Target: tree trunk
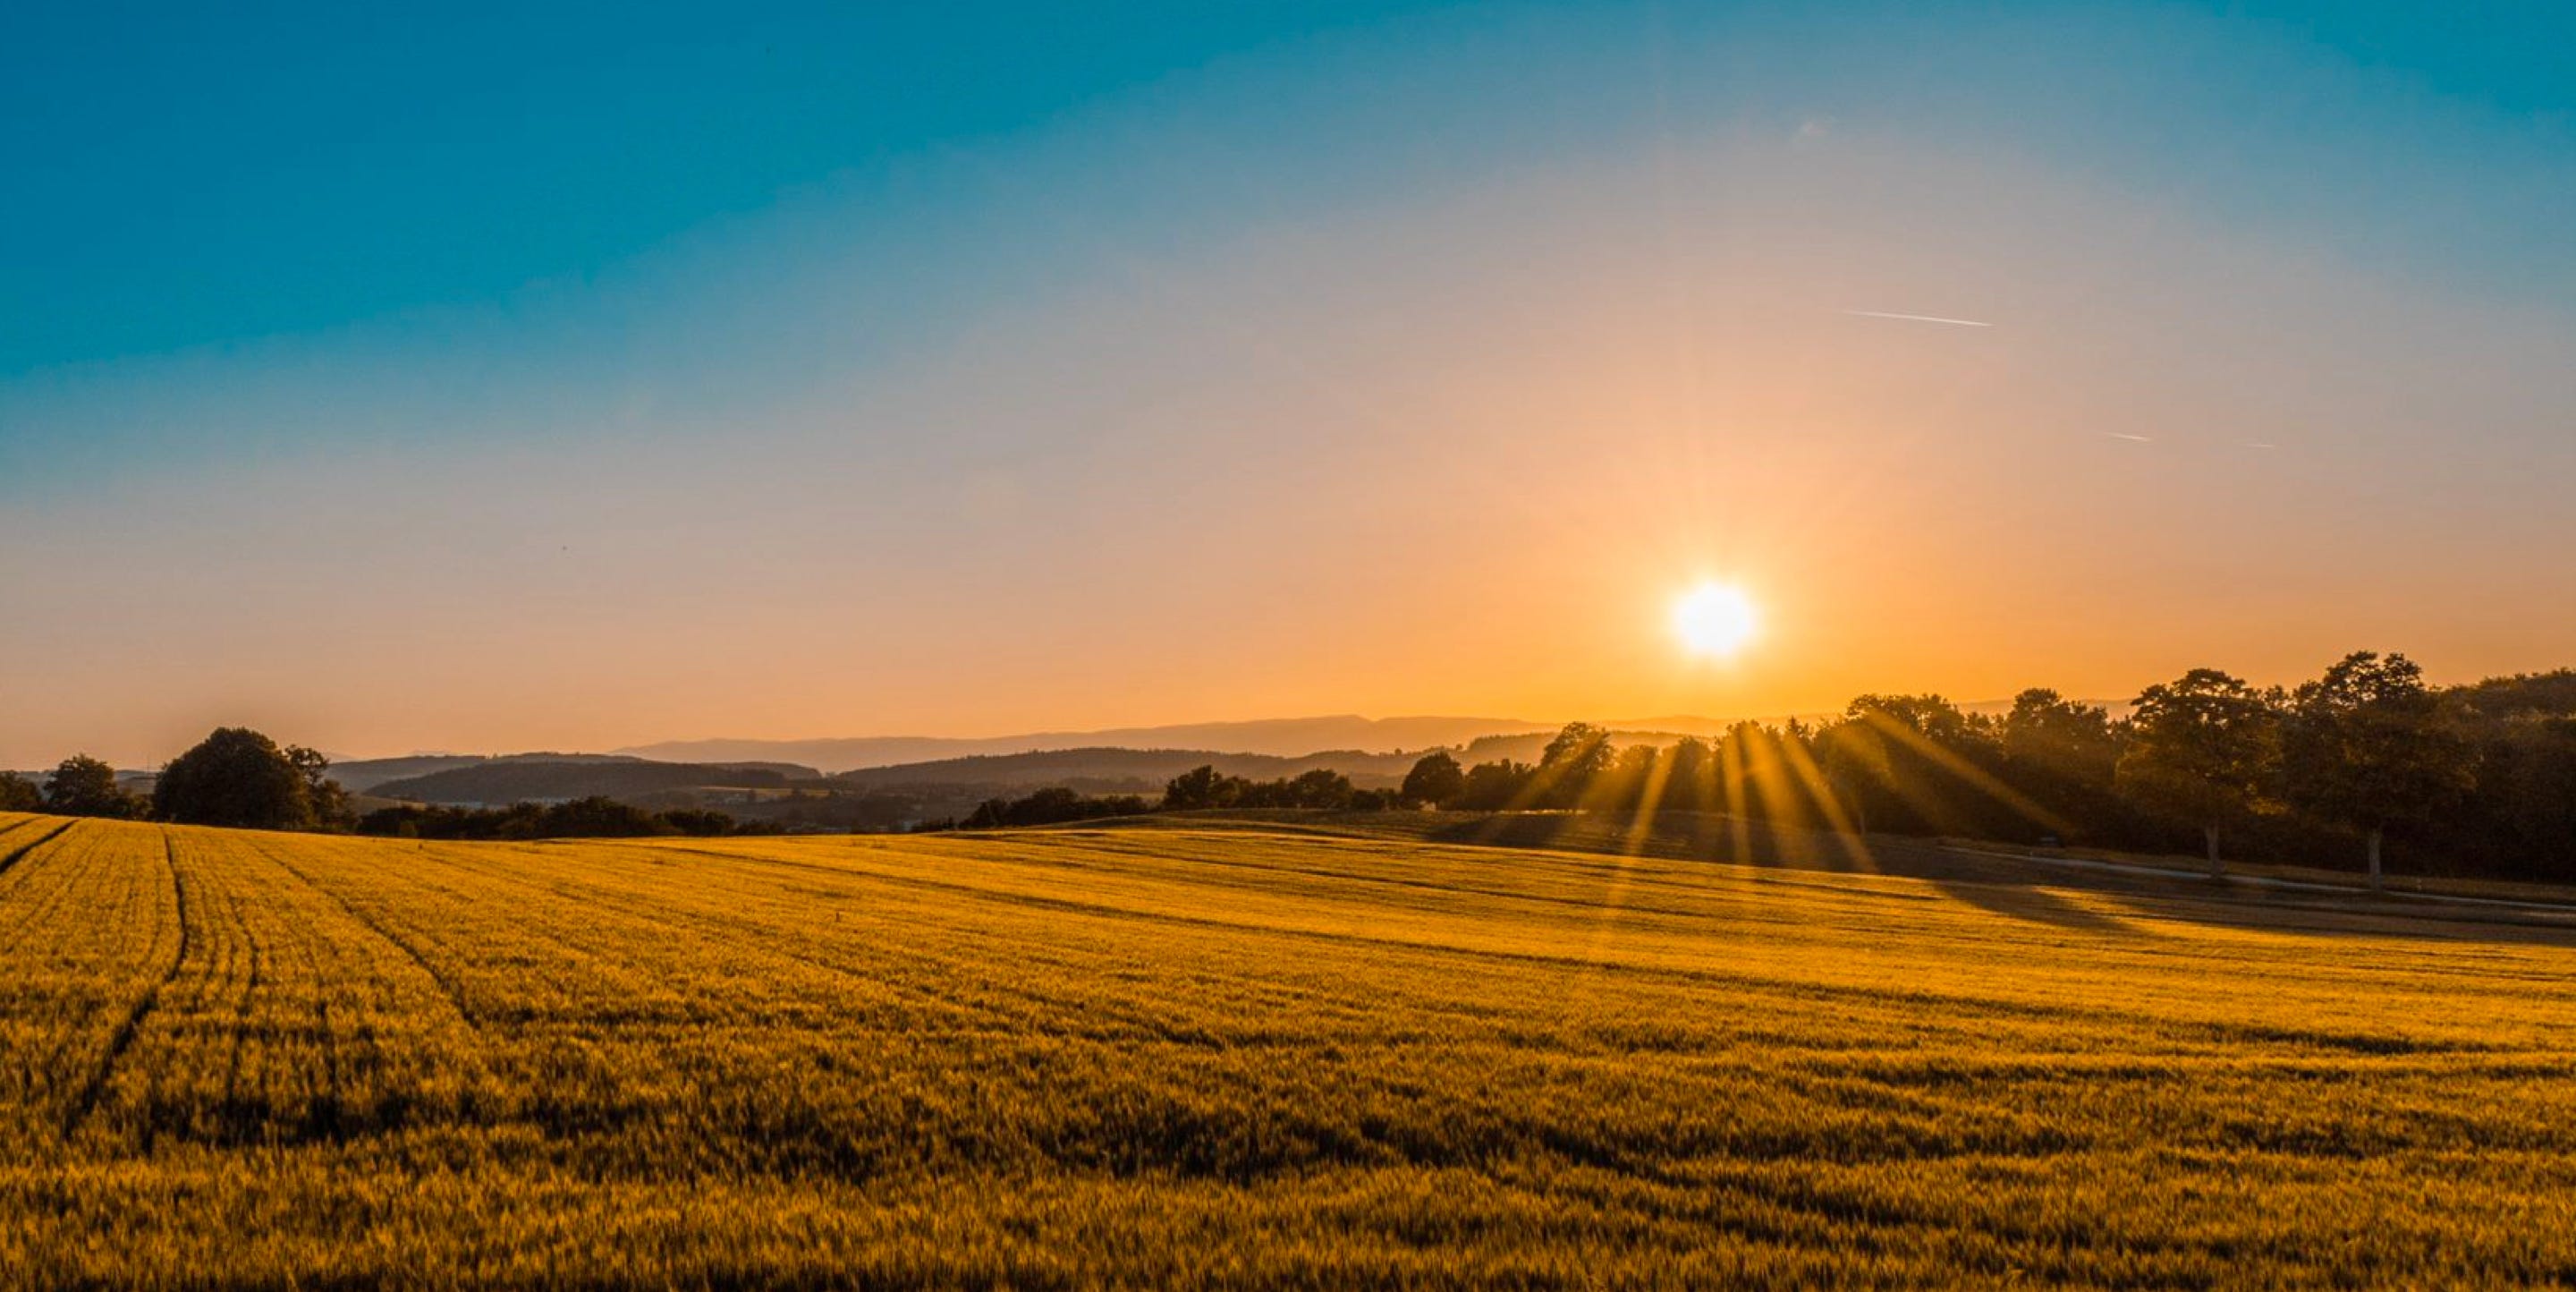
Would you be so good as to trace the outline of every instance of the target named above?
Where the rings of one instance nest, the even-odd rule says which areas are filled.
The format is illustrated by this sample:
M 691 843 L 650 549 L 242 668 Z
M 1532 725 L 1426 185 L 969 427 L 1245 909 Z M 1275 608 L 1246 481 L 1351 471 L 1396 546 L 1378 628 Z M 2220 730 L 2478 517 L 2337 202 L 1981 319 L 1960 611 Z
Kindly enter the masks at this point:
M 2377 827 L 2369 830 L 2367 847 L 2368 857 L 2368 880 L 2370 889 L 2377 892 L 2383 888 L 2382 863 L 2381 856 L 2383 831 Z
M 2219 848 L 2220 829 L 2216 824 L 2204 825 L 2209 872 L 2210 877 L 2214 879 L 2222 878 L 2224 874 Z

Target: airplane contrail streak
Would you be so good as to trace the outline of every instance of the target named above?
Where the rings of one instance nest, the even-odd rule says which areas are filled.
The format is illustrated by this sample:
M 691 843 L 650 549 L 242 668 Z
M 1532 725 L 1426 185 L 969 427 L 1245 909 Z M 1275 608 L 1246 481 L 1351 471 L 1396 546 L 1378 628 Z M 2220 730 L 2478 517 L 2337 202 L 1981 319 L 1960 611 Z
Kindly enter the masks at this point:
M 1853 316 L 1908 321 L 1915 321 L 1947 325 L 1986 328 L 1995 326 L 1990 322 L 1902 313 L 1847 309 L 1840 312 Z
M 2153 438 L 2141 435 L 2113 432 L 2101 432 L 2104 436 L 2118 440 L 2141 443 L 2153 443 Z

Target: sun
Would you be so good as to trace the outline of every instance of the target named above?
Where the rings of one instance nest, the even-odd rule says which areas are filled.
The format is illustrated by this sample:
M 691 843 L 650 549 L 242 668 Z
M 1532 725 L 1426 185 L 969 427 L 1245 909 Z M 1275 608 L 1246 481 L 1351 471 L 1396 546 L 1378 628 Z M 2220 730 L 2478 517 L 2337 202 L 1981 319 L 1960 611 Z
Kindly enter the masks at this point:
M 1760 627 L 1757 607 L 1741 588 L 1726 583 L 1706 582 L 1689 589 L 1675 601 L 1672 613 L 1673 628 L 1686 649 L 1694 655 L 1712 658 L 1726 658 L 1737 654 L 1752 638 Z

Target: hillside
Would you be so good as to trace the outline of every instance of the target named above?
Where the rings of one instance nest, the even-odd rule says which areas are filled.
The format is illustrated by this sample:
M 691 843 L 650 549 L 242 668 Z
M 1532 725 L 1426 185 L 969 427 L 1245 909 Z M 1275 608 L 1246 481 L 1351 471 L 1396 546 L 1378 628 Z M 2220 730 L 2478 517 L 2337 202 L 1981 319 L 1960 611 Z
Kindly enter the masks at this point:
M 1295 757 L 1225 753 L 1201 749 L 1150 749 L 1086 748 L 1003 755 L 983 755 L 844 772 L 829 779 L 840 785 L 867 789 L 965 786 L 982 793 L 1003 793 L 1050 785 L 1070 786 L 1090 793 L 1131 792 L 1158 794 L 1169 779 L 1204 764 L 1226 774 L 1261 780 L 1291 777 L 1319 767 L 1341 772 L 1363 788 L 1396 786 L 1418 756 L 1414 754 L 1371 754 L 1354 751 L 1331 751 Z
M 706 740 L 663 742 L 618 751 L 661 760 L 708 761 L 783 760 L 839 771 L 986 756 L 1110 747 L 1133 749 L 1199 749 L 1236 754 L 1299 757 L 1318 750 L 1341 749 L 1386 752 L 1460 744 L 1487 734 L 1552 730 L 1555 725 L 1511 719 L 1468 717 L 1405 717 L 1382 719 L 1342 715 L 1060 732 L 1043 732 L 983 738 L 913 737 L 869 737 L 808 740 Z
M 1563 722 L 1496 718 L 1428 716 L 1379 719 L 1340 715 L 963 738 L 903 736 L 789 740 L 721 739 L 664 742 L 622 749 L 619 753 L 658 760 L 703 762 L 784 761 L 840 772 L 1018 754 L 1108 748 L 1139 750 L 1204 750 L 1213 753 L 1301 758 L 1318 751 L 1360 751 L 1391 757 L 1398 752 L 1470 746 L 1508 749 L 1510 757 L 1529 758 Z M 1605 722 L 1623 737 L 1713 737 L 1744 718 L 1670 715 Z M 2010 708 L 2009 699 L 1961 703 L 1964 712 L 1998 714 Z M 2101 701 L 2117 713 L 2126 711 L 2126 700 Z M 1777 725 L 1790 715 L 1770 715 L 1752 720 Z
M 713 787 L 745 789 L 776 788 L 819 779 L 813 769 L 784 764 L 673 764 L 634 759 L 565 761 L 503 758 L 373 785 L 369 792 L 383 798 L 441 804 L 474 805 L 569 799 L 597 795 L 629 800 L 659 794 Z
M 529 762 L 566 763 L 607 763 L 640 761 L 629 756 L 569 753 L 542 752 L 500 755 L 429 754 L 387 758 L 334 761 L 330 767 L 330 776 L 352 792 L 370 792 L 384 784 L 463 768 Z
M 0 1158 L 0 1267 L 30 1286 L 1250 1286 L 2233 1285 L 2543 1283 L 2576 1271 L 2576 1100 L 2562 1074 L 2576 1031 L 2569 933 L 2175 884 L 2095 883 L 1915 846 L 1749 835 L 1713 847 L 1761 866 L 1390 839 L 1369 824 L 1154 821 L 1144 829 L 822 839 L 444 846 L 0 815 Z

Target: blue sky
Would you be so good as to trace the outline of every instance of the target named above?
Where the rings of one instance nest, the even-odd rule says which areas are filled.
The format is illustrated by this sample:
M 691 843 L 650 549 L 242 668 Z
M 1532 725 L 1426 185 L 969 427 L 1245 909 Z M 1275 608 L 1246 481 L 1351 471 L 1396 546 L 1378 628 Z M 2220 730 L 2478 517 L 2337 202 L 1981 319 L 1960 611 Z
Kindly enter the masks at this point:
M 2545 665 L 2576 592 L 2533 553 L 2565 549 L 2576 358 L 2576 11 L 2564 5 L 1300 5 L 447 8 L 393 19 L 352 6 L 11 6 L 0 32 L 0 595 L 0 677 L 74 654 L 94 678 L 17 708 L 25 757 L 104 731 L 142 759 L 204 720 L 299 721 L 340 749 L 586 745 L 701 735 L 1003 730 L 1357 709 L 1577 714 L 1784 711 L 1912 684 L 1975 696 L 2027 680 L 2111 693 L 2210 657 L 2275 674 L 2359 645 L 2416 646 L 2438 673 Z M 1804 631 L 1798 668 L 1717 680 L 1673 674 L 1622 617 L 1712 563 L 1769 571 Z M 1880 612 L 1920 582 L 1991 622 L 2030 613 L 2020 658 L 1971 633 L 1873 654 Z M 1488 592 L 1355 579 L 1393 544 L 1458 541 L 1498 523 Z M 1171 543 L 1222 550 L 1267 572 L 1119 614 Z M 1536 614 L 1569 624 L 1453 666 L 1455 625 L 1487 621 L 1570 549 Z M 752 646 L 850 676 L 827 691 L 727 689 Z M 1996 317 L 1987 339 L 1861 329 L 1845 308 Z M 1874 551 L 1938 550 L 1961 574 L 1892 580 Z M 1377 641 L 1378 674 L 1318 665 L 1337 631 Z M 2363 544 L 2399 539 L 2371 582 L 2317 574 Z M 130 686 L 177 651 L 204 666 L 161 690 Z M 1604 493 L 1632 526 L 1564 527 Z
M 1676 78 L 1697 74 L 1686 53 L 1714 31 L 1804 48 L 1819 102 L 1979 108 L 2041 147 L 2170 150 L 2159 163 L 2255 213 L 2298 202 L 2340 178 L 2351 197 L 2419 201 L 2417 158 L 2392 115 L 2267 96 L 2262 55 L 2294 42 L 2382 79 L 2378 88 L 2437 118 L 2484 112 L 2565 142 L 2576 97 L 2576 16 L 2563 4 L 2229 6 L 2252 57 L 2147 45 L 2163 11 L 2071 6 L 1932 6 L 1935 19 L 1840 5 L 1826 18 L 1774 6 L 1475 7 L 1352 3 L 909 6 L 445 6 L 394 17 L 367 6 L 14 6 L 0 28 L 0 146 L 18 198 L 0 207 L 0 375 L 312 331 L 424 309 L 504 301 L 536 284 L 590 279 L 716 221 L 756 213 L 797 192 L 1037 128 L 1098 101 L 1223 61 L 1331 37 L 1453 45 L 1480 28 L 1527 38 L 1513 54 L 1541 84 L 1529 100 L 1486 102 L 1494 134 L 1552 133 L 1571 104 L 1545 91 L 1551 42 L 1572 29 L 1610 44 L 1673 41 Z M 1986 28 L 2002 79 L 1894 62 L 1870 26 Z M 2542 161 L 2501 142 L 2492 156 L 2443 159 L 2500 191 L 2552 182 L 2511 172 Z M 2049 104 L 2048 90 L 2109 82 L 2114 103 Z M 2089 120 L 2103 108 L 2168 112 L 2166 121 Z M 2325 176 L 2265 174 L 2311 151 Z M 1593 86 L 1610 112 L 1645 86 Z M 1688 108 L 1708 87 L 1678 83 L 1660 91 Z M 1874 65 L 1894 75 L 1873 88 L 1841 80 Z
M 319 5 L 14 7 L 0 57 L 10 169 L 27 200 L 9 203 L 5 231 L 13 256 L 0 367 L 10 371 L 314 329 L 425 307 L 500 300 L 534 282 L 591 276 L 710 221 L 761 210 L 797 187 L 1037 125 L 1086 101 L 1267 40 L 1375 16 L 1366 5 L 1135 5 L 1107 24 L 1070 7 L 814 6 L 759 12 L 757 7 L 637 4 L 572 7 L 454 5 L 393 15 L 381 7 Z

